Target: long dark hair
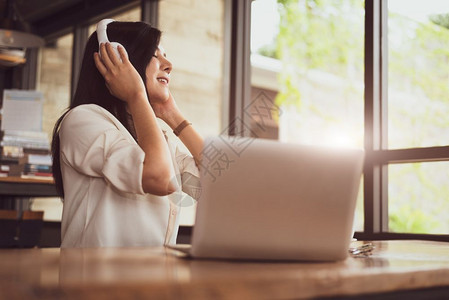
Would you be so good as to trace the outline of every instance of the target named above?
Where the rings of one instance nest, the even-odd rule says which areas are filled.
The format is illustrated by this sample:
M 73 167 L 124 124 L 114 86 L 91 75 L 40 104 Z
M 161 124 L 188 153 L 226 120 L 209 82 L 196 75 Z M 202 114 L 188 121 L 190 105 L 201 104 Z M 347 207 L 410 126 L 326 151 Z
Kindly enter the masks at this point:
M 96 104 L 107 110 L 112 114 L 130 131 L 130 125 L 127 120 L 126 103 L 111 95 L 105 84 L 104 79 L 97 69 L 94 62 L 93 54 L 98 51 L 98 41 L 96 31 L 89 38 L 85 48 L 83 60 L 79 76 L 78 84 L 72 101 L 69 107 L 57 121 L 53 130 L 52 147 L 53 164 L 52 169 L 57 191 L 60 196 L 64 198 L 63 181 L 60 166 L 60 143 L 59 132 L 61 123 L 66 114 L 72 109 L 83 104 Z M 146 82 L 145 70 L 157 48 L 159 44 L 161 33 L 159 30 L 144 22 L 113 22 L 107 25 L 107 34 L 110 41 L 118 42 L 124 46 L 128 54 L 130 61 L 145 82 Z

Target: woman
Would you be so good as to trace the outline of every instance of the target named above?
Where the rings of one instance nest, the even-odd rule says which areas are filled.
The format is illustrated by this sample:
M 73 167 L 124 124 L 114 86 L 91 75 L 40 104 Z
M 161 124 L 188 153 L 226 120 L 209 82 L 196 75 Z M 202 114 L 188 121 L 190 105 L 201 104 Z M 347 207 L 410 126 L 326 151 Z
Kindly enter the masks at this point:
M 97 247 L 152 246 L 175 243 L 178 229 L 178 222 L 180 189 L 193 196 L 197 186 L 184 183 L 198 182 L 198 170 L 195 163 L 200 161 L 203 140 L 179 110 L 169 90 L 169 84 L 172 65 L 159 45 L 161 31 L 143 22 L 113 22 L 107 25 L 107 33 L 109 40 L 120 43 L 126 48 L 118 47 L 120 58 L 116 56 L 110 43 L 98 45 L 97 32 L 93 33 L 87 42 L 77 88 L 72 104 L 56 123 L 52 140 L 53 168 L 56 185 L 64 201 L 62 220 L 62 247 Z M 193 155 L 184 154 L 174 147 L 158 124 L 156 118 L 160 118 L 170 126 Z

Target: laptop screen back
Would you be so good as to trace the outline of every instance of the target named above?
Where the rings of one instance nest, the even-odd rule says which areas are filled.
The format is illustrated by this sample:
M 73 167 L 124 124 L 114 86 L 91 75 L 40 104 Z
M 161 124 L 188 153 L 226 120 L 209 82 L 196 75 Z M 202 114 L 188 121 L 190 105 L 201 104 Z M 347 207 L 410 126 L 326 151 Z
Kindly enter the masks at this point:
M 284 143 L 268 140 L 220 136 L 206 139 L 201 166 L 201 192 L 192 239 L 192 255 L 199 257 L 212 257 L 258 259 L 333 260 L 337 260 L 346 258 L 352 233 L 353 219 L 362 170 L 364 154 L 362 150 L 337 149 Z

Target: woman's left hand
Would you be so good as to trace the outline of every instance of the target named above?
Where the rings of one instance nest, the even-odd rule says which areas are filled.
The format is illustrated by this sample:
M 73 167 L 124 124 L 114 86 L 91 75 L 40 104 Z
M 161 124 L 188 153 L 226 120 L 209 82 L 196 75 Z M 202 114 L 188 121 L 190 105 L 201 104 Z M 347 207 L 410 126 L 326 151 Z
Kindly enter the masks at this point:
M 161 119 L 165 122 L 170 126 L 175 126 L 179 119 L 183 120 L 181 114 L 177 105 L 171 93 L 169 93 L 169 97 L 164 101 L 155 101 L 154 103 L 150 101 L 154 111 L 157 117 Z
M 121 57 L 117 57 L 110 43 L 101 43 L 100 48 L 101 58 L 99 53 L 94 53 L 94 59 L 96 67 L 105 80 L 106 85 L 111 94 L 121 100 L 131 104 L 138 99 L 140 95 L 145 95 L 146 99 L 146 90 L 142 79 L 127 57 L 125 49 L 119 45 L 117 49 Z

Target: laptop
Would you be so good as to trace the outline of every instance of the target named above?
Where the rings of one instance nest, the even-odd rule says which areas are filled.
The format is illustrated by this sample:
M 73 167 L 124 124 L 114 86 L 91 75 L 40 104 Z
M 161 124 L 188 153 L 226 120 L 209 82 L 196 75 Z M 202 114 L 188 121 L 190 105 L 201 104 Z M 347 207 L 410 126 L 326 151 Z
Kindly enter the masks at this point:
M 286 143 L 273 140 L 216 136 L 205 139 L 200 170 L 200 195 L 197 205 L 196 219 L 192 234 L 191 245 L 174 245 L 169 247 L 186 253 L 193 258 L 207 258 L 265 260 L 334 261 L 346 259 L 353 232 L 353 220 L 364 160 L 364 152 L 360 149 L 346 149 Z

